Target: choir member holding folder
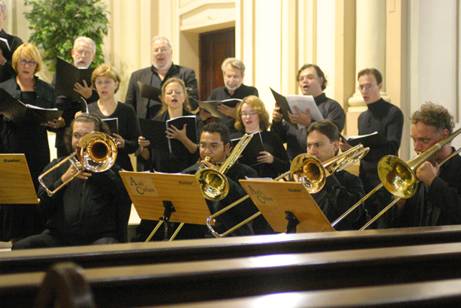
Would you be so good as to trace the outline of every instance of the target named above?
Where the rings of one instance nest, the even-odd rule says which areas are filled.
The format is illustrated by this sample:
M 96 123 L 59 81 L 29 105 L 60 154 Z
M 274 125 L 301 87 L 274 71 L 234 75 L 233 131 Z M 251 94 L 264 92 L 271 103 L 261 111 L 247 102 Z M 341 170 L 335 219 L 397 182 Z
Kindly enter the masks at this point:
M 50 154 L 47 135 L 47 127 L 54 127 L 56 121 L 50 121 L 46 123 L 39 121 L 30 112 L 20 119 L 9 118 L 4 115 L 0 115 L 0 125 L 1 129 L 0 136 L 5 151 L 12 153 L 24 153 L 36 188 L 38 187 L 37 177 L 50 160 Z M 18 75 L 0 83 L 0 87 L 8 92 L 13 98 L 21 100 L 23 103 L 43 108 L 53 108 L 55 104 L 54 92 L 52 87 L 47 83 L 39 79 L 34 75 L 42 68 L 42 61 L 38 48 L 29 43 L 24 43 L 15 50 L 12 59 L 12 65 Z M 37 207 L 28 205 L 22 206 L 16 205 L 12 206 L 1 206 L 0 211 L 0 240 L 7 240 L 16 239 L 42 231 L 43 226 L 38 213 Z
M 95 69 L 92 74 L 92 84 L 94 84 L 99 97 L 97 103 L 88 105 L 89 112 L 103 119 L 114 120 L 115 128 L 112 124 L 112 134 L 117 140 L 118 149 L 117 164 L 123 169 L 132 171 L 133 167 L 129 158 L 129 154 L 136 152 L 138 148 L 138 138 L 140 134 L 140 126 L 134 110 L 132 106 L 121 102 L 117 102 L 114 96 L 119 87 L 120 81 L 120 77 L 113 67 L 107 64 L 102 64 Z
M 244 164 L 245 162 L 255 169 L 260 177 L 267 177 L 274 178 L 281 174 L 289 169 L 289 160 L 285 149 L 277 134 L 267 130 L 269 126 L 269 115 L 265 108 L 264 103 L 257 96 L 249 96 L 244 99 L 237 109 L 237 119 L 235 123 L 235 128 L 242 133 L 252 133 L 256 134 L 243 153 Z M 261 150 L 256 153 L 251 148 L 256 148 Z M 253 157 L 246 157 L 250 152 Z
M 143 136 L 139 137 L 140 153 L 144 159 L 151 162 L 151 167 L 154 171 L 169 172 L 178 172 L 195 163 L 198 157 L 196 140 L 197 122 L 196 118 L 190 111 L 189 101 L 184 82 L 180 79 L 174 77 L 169 79 L 163 84 L 161 98 L 163 104 L 161 109 L 154 119 L 143 121 Z
M 91 84 L 91 76 L 92 70 L 91 65 L 94 59 L 96 51 L 96 43 L 89 37 L 80 36 L 75 39 L 71 54 L 73 62 L 72 64 L 58 58 L 56 65 L 55 88 L 57 97 L 56 102 L 57 107 L 63 111 L 62 119 L 57 128 L 55 146 L 57 150 L 57 156 L 62 157 L 70 154 L 66 148 L 64 140 L 65 129 L 68 128 L 75 115 L 79 111 L 87 111 L 87 103 L 98 101 L 98 96 Z
M 337 126 L 340 132 L 344 128 L 345 120 L 345 115 L 344 111 L 339 103 L 325 95 L 324 91 L 327 84 L 327 80 L 323 71 L 316 64 L 305 64 L 298 70 L 297 77 L 298 85 L 303 95 L 310 95 L 314 97 L 314 100 L 324 119 L 331 120 Z M 306 146 L 307 129 L 311 123 L 315 121 L 313 114 L 307 109 L 301 110 L 297 107 L 292 109 L 289 115 L 289 119 L 283 118 L 282 110 L 276 105 L 272 117 L 272 125 L 271 130 L 279 134 L 282 141 L 287 143 L 287 147 L 289 158 L 292 159 L 297 155 L 305 152 Z

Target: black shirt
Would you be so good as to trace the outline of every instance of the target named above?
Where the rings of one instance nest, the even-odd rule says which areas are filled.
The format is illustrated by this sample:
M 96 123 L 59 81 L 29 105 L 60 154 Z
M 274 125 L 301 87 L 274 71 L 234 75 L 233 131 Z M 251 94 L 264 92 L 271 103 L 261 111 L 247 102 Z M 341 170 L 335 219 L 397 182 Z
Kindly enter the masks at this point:
M 396 226 L 402 227 L 421 226 L 427 226 L 448 225 L 461 224 L 461 157 L 456 155 L 440 167 L 440 172 L 429 187 L 421 183 L 418 184 L 418 189 L 414 196 L 406 201 L 402 207 L 397 219 Z
M 0 32 L 0 36 L 1 38 L 5 38 L 7 40 L 11 50 L 9 55 L 4 55 L 4 56 L 7 61 L 4 65 L 0 65 L 0 82 L 2 82 L 16 75 L 16 73 L 12 66 L 12 55 L 17 48 L 23 43 L 21 39 L 18 37 L 7 33 L 2 29 Z
M 368 110 L 360 114 L 358 121 L 358 130 L 360 135 L 367 134 L 377 131 L 379 135 L 383 137 L 381 143 L 371 146 L 368 154 L 361 160 L 360 169 L 360 178 L 366 187 L 370 185 L 375 186 L 379 181 L 376 170 L 378 161 L 385 155 L 397 155 L 400 146 L 404 121 L 403 114 L 398 107 L 382 99 L 367 105 Z
M 45 214 L 47 221 L 47 226 L 53 235 L 63 239 L 71 244 L 80 243 L 91 243 L 102 237 L 112 237 L 121 241 L 126 241 L 126 231 L 131 204 L 129 198 L 118 174 L 118 167 L 100 173 L 94 173 L 87 181 L 76 178 L 50 198 L 41 186 L 37 195 L 41 200 L 40 204 Z M 68 162 L 59 168 L 59 172 L 52 172 L 47 180 L 51 189 L 62 183 L 60 177 L 69 166 Z M 60 160 L 55 160 L 45 168 L 48 169 L 57 164 Z
M 363 187 L 359 177 L 353 175 L 345 171 L 339 171 L 327 177 L 325 186 L 319 193 L 313 194 L 315 200 L 330 222 L 333 222 L 361 198 L 364 194 Z M 358 229 L 361 223 L 363 223 L 364 213 L 363 207 L 360 206 L 342 221 L 338 223 L 335 227 L 338 230 L 347 230 Z
M 105 116 L 100 110 L 97 103 L 89 104 L 89 113 L 96 115 L 102 119 L 109 118 L 118 118 L 118 131 L 117 133 L 125 139 L 125 144 L 124 148 L 118 148 L 117 163 L 122 169 L 133 171 L 133 168 L 128 154 L 134 153 L 138 147 L 138 138 L 140 135 L 140 126 L 139 121 L 131 105 L 123 104 L 125 103 L 118 102 L 115 110 L 111 115 Z

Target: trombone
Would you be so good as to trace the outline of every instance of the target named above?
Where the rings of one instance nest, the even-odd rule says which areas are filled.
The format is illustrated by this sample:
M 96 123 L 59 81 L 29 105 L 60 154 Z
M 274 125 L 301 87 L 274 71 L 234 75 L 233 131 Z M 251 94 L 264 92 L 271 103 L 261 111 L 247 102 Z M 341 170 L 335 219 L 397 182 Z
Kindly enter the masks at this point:
M 382 210 L 363 226 L 358 230 L 365 230 L 395 205 L 400 199 L 409 199 L 416 193 L 418 180 L 415 173 L 417 168 L 424 162 L 428 160 L 438 151 L 444 146 L 448 144 L 461 133 L 461 129 L 458 129 L 446 138 L 433 145 L 428 149 L 411 160 L 406 162 L 394 155 L 387 155 L 381 158 L 377 165 L 378 175 L 381 183 L 374 188 L 336 220 L 331 224 L 334 226 L 352 212 L 356 208 L 367 200 L 373 194 L 383 187 L 393 195 L 394 199 Z M 459 153 L 461 148 L 451 154 L 439 164 L 440 166 Z
M 336 172 L 344 169 L 363 158 L 368 153 L 369 149 L 360 144 L 353 147 L 337 156 L 333 157 L 322 163 L 314 156 L 304 153 L 298 155 L 293 159 L 290 170 L 278 176 L 273 180 L 277 181 L 287 177 L 291 180 L 300 181 L 310 194 L 321 191 L 326 183 L 326 178 Z M 256 212 L 252 215 L 222 233 L 218 233 L 213 226 L 215 219 L 233 208 L 248 199 L 249 195 L 247 194 L 220 210 L 209 216 L 207 219 L 206 225 L 214 237 L 224 237 L 255 219 L 261 215 L 260 211 Z
M 228 195 L 230 186 L 227 178 L 225 175 L 228 171 L 238 159 L 253 137 L 253 134 L 245 134 L 233 148 L 230 154 L 221 166 L 217 169 L 204 167 L 199 169 L 196 173 L 195 176 L 199 183 L 204 197 L 208 200 L 215 201 L 219 201 L 223 199 Z
M 105 133 L 99 132 L 93 132 L 82 137 L 79 141 L 78 146 L 76 151 L 62 160 L 57 164 L 40 175 L 38 178 L 40 185 L 46 190 L 47 194 L 51 197 L 63 187 L 84 171 L 88 171 L 96 173 L 101 173 L 111 168 L 115 163 L 117 156 L 117 145 L 115 139 Z M 45 183 L 45 177 L 68 161 L 77 171 L 72 176 L 57 187 L 51 190 Z

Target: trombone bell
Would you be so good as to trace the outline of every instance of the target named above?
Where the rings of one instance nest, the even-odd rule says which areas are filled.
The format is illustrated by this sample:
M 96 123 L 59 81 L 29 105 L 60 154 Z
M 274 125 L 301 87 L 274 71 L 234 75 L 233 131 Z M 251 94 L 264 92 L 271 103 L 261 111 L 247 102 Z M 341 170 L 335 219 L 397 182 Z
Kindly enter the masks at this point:
M 416 193 L 418 181 L 414 172 L 408 164 L 396 156 L 389 155 L 384 157 L 379 161 L 378 168 L 378 175 L 381 182 L 386 189 L 393 195 L 400 198 L 407 199 L 411 197 Z

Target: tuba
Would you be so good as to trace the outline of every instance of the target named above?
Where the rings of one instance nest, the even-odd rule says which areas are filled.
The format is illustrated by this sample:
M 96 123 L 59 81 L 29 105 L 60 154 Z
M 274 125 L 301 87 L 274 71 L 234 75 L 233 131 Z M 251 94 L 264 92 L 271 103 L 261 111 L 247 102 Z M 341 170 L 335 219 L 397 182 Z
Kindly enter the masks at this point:
M 198 181 L 204 196 L 207 200 L 215 201 L 219 201 L 223 199 L 228 195 L 230 187 L 229 182 L 225 174 L 233 166 L 253 137 L 253 134 L 245 134 L 235 146 L 225 161 L 218 169 L 210 168 L 203 166 L 198 170 L 195 176 Z
M 310 193 L 315 193 L 323 189 L 326 183 L 326 178 L 335 172 L 343 170 L 352 164 L 357 162 L 365 156 L 370 149 L 360 144 L 322 163 L 316 157 L 304 153 L 296 156 L 291 162 L 290 170 L 280 175 L 273 180 L 277 181 L 286 178 L 290 180 L 300 181 L 308 191 Z M 249 223 L 261 215 L 259 211 L 223 232 L 219 234 L 213 227 L 215 219 L 248 199 L 249 195 L 244 196 L 208 217 L 206 224 L 208 228 L 214 237 L 224 237 L 236 230 Z
M 40 175 L 38 178 L 40 185 L 46 190 L 47 194 L 51 197 L 63 187 L 84 171 L 88 171 L 96 173 L 101 173 L 111 168 L 115 163 L 117 156 L 117 145 L 115 139 L 105 133 L 99 132 L 93 132 L 82 137 L 79 141 L 76 151 L 62 160 L 57 164 Z M 45 183 L 45 177 L 68 161 L 77 171 L 69 179 L 65 181 L 53 190 L 47 187 Z

